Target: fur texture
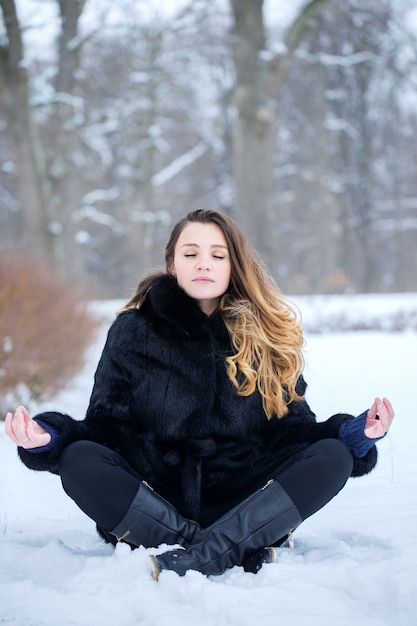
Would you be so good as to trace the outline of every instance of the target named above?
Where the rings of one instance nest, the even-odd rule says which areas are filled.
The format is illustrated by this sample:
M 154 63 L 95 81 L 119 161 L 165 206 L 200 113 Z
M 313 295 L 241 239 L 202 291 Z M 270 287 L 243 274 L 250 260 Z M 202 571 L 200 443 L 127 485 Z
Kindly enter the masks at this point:
M 178 287 L 175 279 L 167 275 L 155 280 L 141 309 L 122 312 L 112 324 L 96 373 L 94 386 L 85 420 L 78 421 L 60 413 L 42 413 L 38 417 L 59 432 L 58 441 L 52 451 L 39 451 L 35 454 L 19 449 L 20 458 L 29 468 L 59 473 L 59 456 L 69 442 L 84 438 L 103 444 L 119 452 L 139 475 L 145 479 L 184 514 L 198 520 L 202 502 L 233 501 L 237 495 L 246 495 L 275 468 L 286 462 L 311 443 L 326 438 L 338 438 L 340 425 L 352 416 L 340 413 L 319 424 L 306 401 L 293 402 L 286 417 L 267 420 L 263 410 L 260 395 L 256 392 L 249 397 L 238 397 L 226 374 L 224 358 L 232 350 L 228 333 L 218 313 L 208 317 L 201 311 L 197 303 Z M 376 463 L 376 449 L 374 445 L 364 458 L 354 458 L 353 475 L 359 476 L 370 471 Z M 306 385 L 301 376 L 298 386 L 299 393 L 304 393 Z

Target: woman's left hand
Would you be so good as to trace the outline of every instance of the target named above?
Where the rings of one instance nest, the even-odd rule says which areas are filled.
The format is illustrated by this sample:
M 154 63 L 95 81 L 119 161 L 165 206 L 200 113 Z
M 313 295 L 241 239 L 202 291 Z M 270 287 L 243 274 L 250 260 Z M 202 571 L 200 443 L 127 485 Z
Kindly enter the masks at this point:
M 368 438 L 375 439 L 383 436 L 388 432 L 394 417 L 394 411 L 390 402 L 387 398 L 381 399 L 377 397 L 368 412 L 365 427 L 365 434 Z

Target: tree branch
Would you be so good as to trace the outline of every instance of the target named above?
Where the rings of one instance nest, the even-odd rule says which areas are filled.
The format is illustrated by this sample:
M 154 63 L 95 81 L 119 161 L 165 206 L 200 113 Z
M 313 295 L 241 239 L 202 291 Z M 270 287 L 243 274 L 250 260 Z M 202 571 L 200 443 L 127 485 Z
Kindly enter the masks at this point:
M 287 50 L 287 55 L 290 56 L 297 48 L 307 35 L 316 25 L 317 21 L 325 7 L 332 1 L 330 0 L 311 0 L 299 14 L 288 30 L 284 38 L 284 43 Z

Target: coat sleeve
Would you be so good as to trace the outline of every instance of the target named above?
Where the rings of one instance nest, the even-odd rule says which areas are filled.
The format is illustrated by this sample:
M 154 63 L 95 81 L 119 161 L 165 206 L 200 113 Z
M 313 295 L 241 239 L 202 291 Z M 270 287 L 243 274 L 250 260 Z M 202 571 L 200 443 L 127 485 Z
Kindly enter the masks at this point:
M 132 415 L 132 374 L 135 369 L 135 378 L 138 378 L 138 371 L 141 366 L 141 360 L 146 361 L 141 355 L 139 343 L 143 340 L 143 336 L 138 330 L 139 321 L 136 315 L 136 311 L 128 311 L 119 316 L 110 329 L 107 340 L 96 371 L 94 384 L 85 420 L 85 425 L 88 438 L 119 452 L 138 431 L 138 426 L 134 421 Z
M 340 413 L 334 415 L 325 421 L 316 424 L 317 440 L 325 438 L 335 438 L 340 439 L 339 434 L 342 425 L 345 421 L 356 418 L 354 416 L 349 414 Z M 376 464 L 378 455 L 375 443 L 364 456 L 360 457 L 356 455 L 351 451 L 353 459 L 353 467 L 351 475 L 353 477 L 361 476 L 367 474 L 372 471 Z
M 318 422 L 314 413 L 313 413 L 305 399 L 300 401 L 291 403 L 289 410 L 290 419 L 293 424 L 292 435 L 299 441 L 311 444 L 322 439 L 331 438 L 339 439 L 339 432 L 342 425 L 347 420 L 354 419 L 353 415 L 342 413 L 335 414 L 326 420 Z M 377 460 L 377 448 L 374 444 L 367 453 L 363 457 L 358 457 L 351 451 L 353 459 L 353 467 L 351 475 L 353 477 L 364 475 L 370 472 L 375 467 Z M 300 395 L 304 395 L 307 386 L 302 376 L 297 383 L 297 391 Z
M 53 444 L 33 451 L 18 447 L 18 454 L 25 465 L 31 469 L 48 471 L 59 474 L 59 459 L 64 449 L 73 442 L 83 439 L 94 441 L 118 451 L 122 441 L 127 441 L 134 429 L 129 415 L 131 393 L 129 368 L 134 342 L 131 334 L 132 328 L 132 315 L 122 313 L 110 327 L 107 338 L 95 375 L 93 388 L 88 409 L 84 420 L 77 420 L 65 414 L 56 412 L 46 412 L 36 415 L 34 419 L 39 420 L 46 429 L 53 433 Z
M 34 419 L 41 421 L 43 426 L 54 433 L 54 444 L 33 450 L 33 451 L 18 447 L 18 454 L 23 463 L 30 469 L 38 471 L 49 471 L 56 474 L 59 474 L 59 459 L 64 449 L 71 443 L 78 440 L 86 438 L 85 435 L 84 422 L 76 420 L 65 414 L 57 412 L 44 412 L 34 416 Z

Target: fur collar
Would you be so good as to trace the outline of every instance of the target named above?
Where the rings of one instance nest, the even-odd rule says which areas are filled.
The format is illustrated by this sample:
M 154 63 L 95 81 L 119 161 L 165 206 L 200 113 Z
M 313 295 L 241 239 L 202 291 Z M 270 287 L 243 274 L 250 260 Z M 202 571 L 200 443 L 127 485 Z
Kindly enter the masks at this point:
M 175 277 L 168 274 L 164 274 L 156 278 L 152 284 L 146 299 L 141 308 L 141 310 L 155 321 L 155 318 L 166 326 L 169 331 L 181 335 L 195 336 L 207 333 L 215 318 L 221 317 L 215 313 L 208 317 L 201 309 L 196 300 L 187 295 L 185 291 L 179 286 Z

